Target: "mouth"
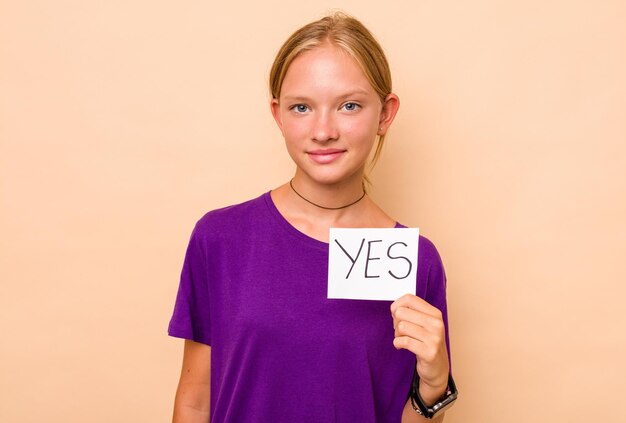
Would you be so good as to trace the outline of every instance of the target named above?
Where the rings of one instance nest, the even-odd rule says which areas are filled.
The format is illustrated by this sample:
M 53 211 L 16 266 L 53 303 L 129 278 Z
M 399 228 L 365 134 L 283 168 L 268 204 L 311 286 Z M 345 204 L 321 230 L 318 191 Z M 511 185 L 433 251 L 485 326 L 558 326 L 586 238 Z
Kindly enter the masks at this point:
M 319 149 L 317 150 L 308 151 L 307 153 L 310 158 L 317 163 L 322 164 L 327 164 L 333 162 L 346 152 L 346 150 L 338 149 Z

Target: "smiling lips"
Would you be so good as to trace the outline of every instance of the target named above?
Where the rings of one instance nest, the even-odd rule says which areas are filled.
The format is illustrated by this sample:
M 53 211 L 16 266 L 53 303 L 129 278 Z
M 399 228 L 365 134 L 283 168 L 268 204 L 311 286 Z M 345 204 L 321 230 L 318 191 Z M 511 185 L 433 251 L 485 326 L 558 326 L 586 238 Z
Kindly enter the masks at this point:
M 342 155 L 346 150 L 338 149 L 321 149 L 317 150 L 309 151 L 307 153 L 310 158 L 314 161 L 319 164 L 326 164 L 330 163 L 334 161 Z

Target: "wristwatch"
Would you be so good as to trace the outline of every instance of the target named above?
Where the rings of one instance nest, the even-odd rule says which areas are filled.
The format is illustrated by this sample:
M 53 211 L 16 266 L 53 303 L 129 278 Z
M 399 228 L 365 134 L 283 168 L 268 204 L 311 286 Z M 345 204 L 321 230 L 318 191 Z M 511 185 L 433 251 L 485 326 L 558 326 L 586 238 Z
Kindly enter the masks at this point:
M 448 376 L 448 386 L 445 393 L 438 402 L 431 406 L 427 406 L 424 402 L 419 393 L 419 385 L 420 379 L 417 371 L 414 371 L 413 379 L 409 396 L 411 401 L 411 405 L 416 412 L 428 419 L 432 419 L 442 414 L 453 405 L 458 396 L 458 391 L 451 374 Z

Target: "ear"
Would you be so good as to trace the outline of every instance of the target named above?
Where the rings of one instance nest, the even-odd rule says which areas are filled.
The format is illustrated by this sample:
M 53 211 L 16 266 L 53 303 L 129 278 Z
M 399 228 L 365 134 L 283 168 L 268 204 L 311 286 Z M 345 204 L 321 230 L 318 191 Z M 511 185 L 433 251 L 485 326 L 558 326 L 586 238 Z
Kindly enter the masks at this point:
M 282 134 L 283 131 L 282 128 L 282 119 L 280 111 L 280 105 L 278 99 L 273 98 L 270 103 L 270 107 L 272 115 Z
M 379 129 L 377 133 L 379 135 L 385 135 L 385 134 L 392 123 L 398 111 L 400 104 L 399 97 L 391 92 L 385 99 L 383 103 L 379 121 Z

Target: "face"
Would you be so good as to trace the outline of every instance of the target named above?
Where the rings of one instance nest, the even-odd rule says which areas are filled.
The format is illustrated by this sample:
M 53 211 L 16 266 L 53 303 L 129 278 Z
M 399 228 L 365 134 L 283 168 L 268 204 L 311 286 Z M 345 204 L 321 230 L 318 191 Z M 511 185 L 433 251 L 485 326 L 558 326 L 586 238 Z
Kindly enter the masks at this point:
M 361 183 L 366 162 L 376 140 L 377 134 L 383 135 L 393 119 L 398 104 L 396 96 L 392 94 L 383 103 L 357 63 L 349 54 L 338 48 L 330 45 L 324 45 L 300 55 L 290 64 L 283 82 L 279 99 L 272 100 L 272 113 L 283 134 L 288 151 L 298 168 L 296 178 L 306 178 L 312 183 L 333 184 L 355 180 Z

